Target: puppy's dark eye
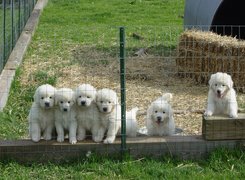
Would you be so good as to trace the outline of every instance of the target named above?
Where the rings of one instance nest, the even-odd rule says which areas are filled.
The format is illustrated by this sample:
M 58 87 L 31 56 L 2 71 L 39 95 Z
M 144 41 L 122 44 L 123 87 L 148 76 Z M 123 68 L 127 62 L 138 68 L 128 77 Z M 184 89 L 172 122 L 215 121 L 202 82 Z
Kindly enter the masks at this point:
M 44 99 L 44 97 L 41 97 L 41 99 Z
M 82 96 L 79 96 L 80 99 Z
M 163 111 L 163 114 L 165 114 L 165 111 Z
M 101 105 L 103 102 L 104 101 L 100 101 Z
M 112 101 L 107 102 L 110 104 L 111 102 Z
M 70 104 L 70 101 L 67 102 Z
M 214 85 L 217 86 L 217 84 Z
M 61 104 L 63 104 L 63 101 L 60 101 Z
M 225 87 L 225 85 L 221 85 L 224 87 Z
M 87 98 L 90 98 L 90 96 L 87 96 Z
M 52 96 L 48 97 L 51 99 L 52 99 Z
M 155 111 L 156 114 L 158 111 Z

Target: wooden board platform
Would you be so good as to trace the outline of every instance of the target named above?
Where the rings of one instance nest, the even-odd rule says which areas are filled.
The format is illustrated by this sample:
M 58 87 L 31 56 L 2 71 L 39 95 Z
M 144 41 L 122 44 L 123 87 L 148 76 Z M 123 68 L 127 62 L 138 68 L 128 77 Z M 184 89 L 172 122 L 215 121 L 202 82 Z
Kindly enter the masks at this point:
M 239 115 L 238 113 L 238 118 L 230 118 L 226 116 L 215 116 L 207 117 L 203 116 L 202 131 L 202 132 L 204 139 L 209 140 L 222 140 L 241 139 L 245 139 L 245 115 L 244 113 L 240 113 Z
M 121 150 L 120 138 L 117 138 L 116 142 L 112 144 L 95 143 L 90 140 L 83 141 L 78 143 L 74 145 L 69 144 L 67 141 L 63 143 L 59 143 L 54 140 L 50 141 L 45 141 L 43 140 L 38 143 L 35 143 L 30 140 L 22 140 L 4 141 L 0 141 L 0 160 L 8 159 L 12 159 L 18 162 L 25 163 L 42 162 L 62 162 L 66 161 L 70 159 L 76 159 L 81 157 L 85 157 L 88 152 L 91 152 L 92 154 L 103 155 L 111 157 L 120 154 Z M 230 148 L 234 148 L 243 144 L 243 141 L 236 140 L 218 141 L 206 141 L 200 136 L 180 136 L 158 137 L 152 137 L 143 136 L 135 138 L 127 138 L 127 145 L 128 153 L 133 157 L 139 158 L 147 156 L 156 157 L 168 155 L 182 159 L 198 159 L 206 157 L 207 155 L 215 149 L 221 147 Z

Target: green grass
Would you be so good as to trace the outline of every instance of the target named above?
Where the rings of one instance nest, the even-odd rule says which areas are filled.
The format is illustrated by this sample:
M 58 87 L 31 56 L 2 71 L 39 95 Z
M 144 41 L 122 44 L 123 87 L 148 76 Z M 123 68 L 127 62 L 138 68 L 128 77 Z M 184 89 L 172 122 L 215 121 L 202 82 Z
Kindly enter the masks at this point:
M 63 0 L 53 0 L 49 2 L 49 6 L 45 10 L 41 21 L 42 25 L 39 29 L 38 33 L 42 39 L 48 39 L 53 38 L 53 33 L 46 33 L 47 31 L 55 33 L 57 37 L 64 38 L 73 42 L 89 42 L 93 43 L 97 41 L 98 34 L 104 34 L 106 39 L 112 37 L 106 35 L 117 32 L 116 27 L 123 26 L 128 28 L 147 32 L 148 27 L 153 27 L 155 28 L 165 26 L 165 27 L 182 25 L 182 19 L 184 8 L 183 10 L 184 0 L 156 0 L 123 0 L 125 1 L 115 0 L 110 1 L 104 0 L 89 1 L 87 0 L 73 0 L 69 1 Z M 111 30 L 107 27 L 113 28 Z M 136 3 L 131 3 L 133 1 Z
M 133 159 L 129 158 L 122 162 L 116 159 L 104 157 L 98 157 L 92 154 L 92 156 L 88 158 L 83 158 L 61 164 L 50 163 L 46 164 L 38 164 L 34 163 L 30 165 L 22 165 L 12 161 L 7 161 L 0 163 L 0 169 L 1 179 L 82 179 L 149 179 L 219 179 L 243 179 L 245 175 L 245 158 L 243 150 L 236 150 L 232 151 L 223 149 L 219 149 L 212 153 L 208 159 L 196 161 L 182 161 L 167 157 L 163 157 L 156 159 L 151 158 Z

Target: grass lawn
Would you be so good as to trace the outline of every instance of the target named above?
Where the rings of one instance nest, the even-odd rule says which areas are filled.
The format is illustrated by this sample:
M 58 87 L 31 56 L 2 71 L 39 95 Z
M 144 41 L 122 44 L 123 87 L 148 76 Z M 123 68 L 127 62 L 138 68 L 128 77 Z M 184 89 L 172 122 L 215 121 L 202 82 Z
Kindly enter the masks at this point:
M 96 157 L 93 155 L 89 158 L 76 160 L 74 161 L 61 164 L 41 164 L 21 165 L 15 162 L 4 162 L 0 163 L 0 169 L 1 179 L 79 179 L 83 178 L 88 179 L 158 179 L 230 179 L 243 179 L 245 175 L 245 157 L 243 152 L 238 150 L 232 151 L 221 149 L 214 152 L 209 158 L 204 161 L 184 161 L 174 160 L 168 157 L 156 159 L 149 158 L 135 159 L 131 159 L 129 158 L 123 162 L 110 158 Z
M 12 86 L 8 103 L 4 111 L 0 113 L 0 139 L 11 139 L 26 138 L 28 130 L 27 115 L 32 102 L 32 97 L 37 86 L 47 83 L 60 87 L 65 86 L 73 87 L 82 82 L 88 82 L 92 80 L 100 87 L 108 86 L 112 88 L 118 89 L 118 77 L 114 76 L 117 72 L 116 66 L 118 65 L 118 43 L 118 26 L 125 26 L 127 38 L 127 56 L 131 56 L 138 47 L 148 47 L 151 63 L 157 62 L 163 56 L 170 60 L 177 44 L 179 34 L 183 31 L 184 0 L 94 0 L 50 0 L 42 15 L 38 28 L 29 47 L 22 65 L 18 70 Z M 215 152 L 206 160 L 194 161 L 181 161 L 166 157 L 158 159 L 147 158 L 139 159 L 128 159 L 122 162 L 112 158 L 104 158 L 93 155 L 89 158 L 81 159 L 60 164 L 40 164 L 22 165 L 12 161 L 0 162 L 0 179 L 76 179 L 80 178 L 93 179 L 192 179 L 240 179 L 244 177 L 245 167 L 245 160 L 243 150 L 228 151 L 222 149 Z M 133 99 L 133 102 L 128 102 L 129 107 L 135 103 L 139 103 L 142 98 L 136 97 L 131 93 L 130 88 L 139 87 L 137 93 L 145 97 L 145 101 L 149 102 L 153 97 L 148 98 L 147 93 L 149 89 L 159 95 L 162 91 L 162 85 L 159 81 L 153 82 L 146 81 L 152 77 L 142 73 L 140 77 L 131 75 L 128 84 L 128 99 Z M 202 91 L 206 95 L 205 88 L 196 89 L 190 86 L 197 91 L 193 95 L 199 95 Z M 132 36 L 135 32 L 144 38 L 140 41 Z M 170 91 L 172 90 L 165 81 L 163 87 Z M 192 99 L 184 93 L 180 98 Z M 109 69 L 109 73 L 102 74 L 102 71 Z M 168 83 L 172 82 L 171 78 L 167 76 Z M 92 77 L 84 76 L 85 72 Z M 148 66 L 144 66 L 150 70 L 155 72 Z M 157 63 L 154 68 L 159 68 Z M 141 61 L 138 64 L 141 69 Z M 97 73 L 99 67 L 101 71 Z M 196 98 L 200 105 L 199 99 Z

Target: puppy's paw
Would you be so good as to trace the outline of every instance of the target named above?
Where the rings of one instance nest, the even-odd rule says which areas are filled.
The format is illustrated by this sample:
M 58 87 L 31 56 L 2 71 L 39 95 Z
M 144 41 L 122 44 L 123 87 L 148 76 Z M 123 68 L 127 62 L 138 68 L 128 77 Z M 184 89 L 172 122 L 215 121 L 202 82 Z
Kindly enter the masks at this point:
M 42 137 L 45 138 L 43 139 L 47 141 L 52 139 L 52 135 L 50 134 L 46 134 Z
M 39 142 L 40 141 L 40 137 L 38 136 L 32 136 L 32 138 L 31 138 L 33 142 Z
M 231 118 L 237 118 L 239 116 L 235 113 L 231 114 L 228 116 Z
M 93 139 L 93 141 L 97 142 L 97 143 L 102 141 L 103 140 L 103 136 L 94 136 Z
M 104 141 L 105 144 L 112 144 L 114 142 L 115 138 L 116 137 L 107 137 Z
M 80 141 L 84 140 L 86 136 L 84 135 L 78 135 L 77 138 L 78 141 Z
M 64 137 L 60 136 L 58 136 L 57 139 L 58 142 L 64 142 Z
M 72 144 L 76 144 L 77 142 L 76 138 L 72 138 L 68 141 Z

